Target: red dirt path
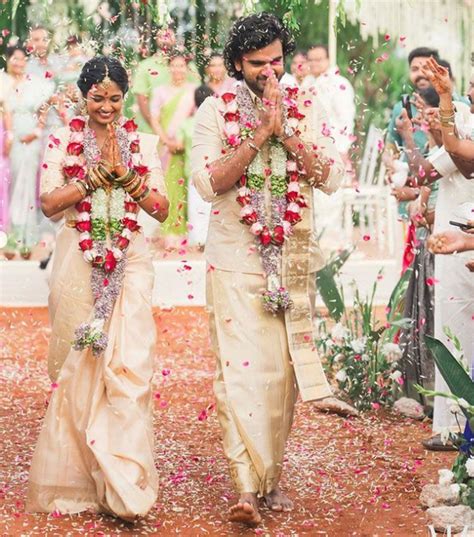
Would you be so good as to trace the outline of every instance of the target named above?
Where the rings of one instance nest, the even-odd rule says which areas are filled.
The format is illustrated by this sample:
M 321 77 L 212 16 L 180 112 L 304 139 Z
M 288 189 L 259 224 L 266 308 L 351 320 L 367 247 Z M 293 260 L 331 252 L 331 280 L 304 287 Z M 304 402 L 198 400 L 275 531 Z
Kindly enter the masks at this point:
M 353 420 L 317 413 L 310 404 L 298 404 L 294 428 L 288 446 L 283 485 L 295 502 L 296 508 L 292 514 L 277 514 L 263 510 L 264 524 L 257 530 L 247 530 L 228 523 L 225 515 L 233 495 L 221 446 L 219 429 L 213 408 L 212 383 L 213 360 L 209 347 L 206 313 L 200 308 L 178 308 L 170 311 L 156 310 L 155 315 L 159 336 L 156 355 L 155 408 L 156 463 L 161 481 L 158 502 L 148 517 L 132 526 L 106 516 L 91 514 L 58 517 L 24 514 L 23 504 L 29 464 L 50 389 L 45 360 L 49 332 L 46 308 L 5 309 L 0 309 L 0 399 L 0 531 L 2 535 L 167 535 L 193 536 L 265 535 L 277 537 L 300 535 L 341 537 L 350 536 L 362 537 L 427 535 L 425 517 L 417 502 L 422 485 L 437 479 L 437 469 L 450 466 L 453 454 L 427 453 L 420 445 L 420 440 L 429 434 L 429 425 L 388 415 L 373 415 Z

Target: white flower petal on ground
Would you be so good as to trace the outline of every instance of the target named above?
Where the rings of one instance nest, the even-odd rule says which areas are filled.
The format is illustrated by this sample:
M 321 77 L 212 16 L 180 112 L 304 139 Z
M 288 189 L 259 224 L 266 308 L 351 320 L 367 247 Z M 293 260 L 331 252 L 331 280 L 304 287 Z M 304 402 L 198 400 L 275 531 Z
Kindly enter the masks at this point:
M 396 381 L 402 377 L 402 372 L 398 370 L 394 370 L 390 375 L 390 378 L 395 381 Z
M 459 496 L 461 489 L 460 485 L 456 483 L 450 485 L 450 489 L 452 493 Z

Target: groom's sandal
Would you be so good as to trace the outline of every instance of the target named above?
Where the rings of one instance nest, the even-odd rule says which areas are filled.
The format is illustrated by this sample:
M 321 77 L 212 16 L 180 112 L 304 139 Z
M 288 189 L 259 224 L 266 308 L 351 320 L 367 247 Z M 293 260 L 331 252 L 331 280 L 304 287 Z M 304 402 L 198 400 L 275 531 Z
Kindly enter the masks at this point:
M 444 444 L 439 433 L 430 438 L 422 441 L 422 445 L 428 450 L 433 451 L 457 451 L 457 448 L 449 440 Z

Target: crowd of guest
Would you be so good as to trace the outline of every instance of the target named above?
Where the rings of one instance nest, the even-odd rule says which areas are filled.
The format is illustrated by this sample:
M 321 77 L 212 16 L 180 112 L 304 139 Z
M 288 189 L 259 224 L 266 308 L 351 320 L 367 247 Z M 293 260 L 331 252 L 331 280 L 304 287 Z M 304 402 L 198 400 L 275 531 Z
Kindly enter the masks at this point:
M 6 52 L 7 69 L 0 72 L 1 80 L 0 90 L 1 130 L 0 230 L 8 234 L 8 242 L 3 254 L 10 258 L 18 254 L 27 259 L 38 242 L 48 243 L 54 240 L 55 224 L 44 218 L 39 209 L 38 196 L 38 180 L 42 156 L 53 132 L 80 112 L 82 105 L 76 83 L 80 69 L 92 54 L 78 36 L 70 36 L 59 50 L 52 53 L 51 33 L 43 26 L 34 26 L 24 45 L 12 41 Z M 206 239 L 211 204 L 203 202 L 189 181 L 190 167 L 189 163 L 194 113 L 208 95 L 221 95 L 233 89 L 236 81 L 228 76 L 223 56 L 215 51 L 205 56 L 204 75 L 202 81 L 197 68 L 172 28 L 158 30 L 155 37 L 156 52 L 138 63 L 132 74 L 130 115 L 134 115 L 139 131 L 156 134 L 160 137 L 159 150 L 170 201 L 170 215 L 167 221 L 160 225 L 145 216 L 143 221 L 148 237 L 164 250 L 173 250 L 184 244 L 202 249 Z M 321 43 L 306 51 L 297 51 L 289 61 L 290 72 L 286 73 L 280 83 L 305 88 L 315 87 L 328 112 L 331 122 L 328 126 L 347 165 L 351 169 L 348 153 L 352 141 L 355 115 L 354 92 L 349 81 L 341 76 L 336 68 L 331 68 L 327 47 Z M 335 210 L 314 213 L 318 228 L 334 229 L 330 222 L 341 213 L 340 199 L 317 192 L 319 203 L 332 204 Z
M 467 94 L 464 98 L 455 91 L 455 80 L 449 63 L 439 57 L 439 51 L 422 46 L 411 52 L 408 59 L 410 82 L 414 92 L 394 106 L 388 130 L 384 158 L 394 195 L 399 201 L 400 216 L 408 222 L 403 260 L 403 268 L 409 279 L 405 303 L 404 317 L 410 320 L 410 326 L 401 331 L 400 341 L 403 351 L 403 367 L 408 395 L 416 396 L 413 383 L 438 392 L 449 392 L 448 388 L 435 366 L 433 359 L 425 345 L 424 335 L 433 335 L 464 361 L 472 373 L 474 350 L 471 328 L 474 317 L 474 280 L 472 276 L 474 254 L 468 252 L 474 225 L 474 142 L 469 141 L 474 139 L 474 76 L 471 80 Z M 442 441 L 442 434 L 456 425 L 455 417 L 450 413 L 447 398 L 435 397 L 432 411 L 434 436 L 424 441 L 425 448 L 435 450 L 455 449 Z M 422 402 L 428 407 L 433 403 L 422 398 Z

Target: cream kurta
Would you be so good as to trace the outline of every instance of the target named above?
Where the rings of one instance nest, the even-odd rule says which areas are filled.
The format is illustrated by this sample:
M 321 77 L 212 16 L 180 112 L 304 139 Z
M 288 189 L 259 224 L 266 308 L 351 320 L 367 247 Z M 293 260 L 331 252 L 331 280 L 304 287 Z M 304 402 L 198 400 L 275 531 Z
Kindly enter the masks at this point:
M 331 393 L 313 344 L 312 318 L 315 290 L 315 272 L 324 264 L 313 227 L 311 188 L 306 184 L 302 185 L 302 192 L 310 206 L 303 211 L 303 220 L 295 226 L 293 238 L 284 246 L 281 271 L 283 283 L 289 290 L 295 304 L 291 311 L 274 316 L 264 311 L 260 295 L 265 286 L 261 261 L 256 249 L 255 240 L 248 227 L 239 222 L 240 207 L 236 201 L 237 187 L 221 195 L 214 194 L 208 169 L 210 163 L 222 157 L 224 121 L 221 112 L 221 101 L 213 97 L 206 100 L 197 112 L 192 155 L 192 179 L 199 193 L 207 201 L 212 202 L 211 218 L 206 246 L 206 258 L 209 265 L 207 281 L 207 301 L 210 314 L 211 337 L 217 360 L 214 386 L 220 423 L 223 430 L 224 450 L 229 461 L 231 474 L 238 491 L 267 494 L 277 486 L 280 478 L 286 441 L 291 427 L 297 391 L 295 373 L 304 400 L 322 398 Z M 329 121 L 323 108 L 314 96 L 300 92 L 300 108 L 306 118 L 300 122 L 301 139 L 333 162 L 330 174 L 324 188 L 329 193 L 337 189 L 343 174 L 343 165 L 332 139 L 322 135 Z M 262 149 L 264 156 L 268 150 L 267 144 Z
M 85 262 L 78 247 L 78 231 L 65 226 L 58 233 L 51 279 L 49 307 L 52 330 L 49 354 L 49 370 L 55 389 L 49 405 L 32 462 L 29 481 L 27 511 L 75 513 L 88 509 L 110 513 L 131 521 L 138 515 L 144 516 L 152 507 L 156 498 L 158 483 L 153 457 L 153 443 L 151 387 L 155 341 L 155 326 L 152 314 L 151 296 L 154 278 L 152 263 L 143 234 L 135 233 L 130 243 L 122 288 L 106 327 L 109 341 L 106 351 L 100 358 L 93 357 L 90 350 L 76 351 L 71 348 L 75 329 L 83 322 L 89 321 L 94 306 L 90 286 L 91 266 Z M 49 192 L 64 185 L 61 169 L 70 132 L 64 127 L 54 134 L 60 141 L 58 148 L 54 144 L 46 151 L 41 184 L 42 192 Z M 150 185 L 165 193 L 159 160 L 156 150 L 157 138 L 151 135 L 140 135 L 140 144 L 144 162 L 151 168 Z M 77 213 L 73 208 L 66 210 L 66 218 L 75 218 Z

